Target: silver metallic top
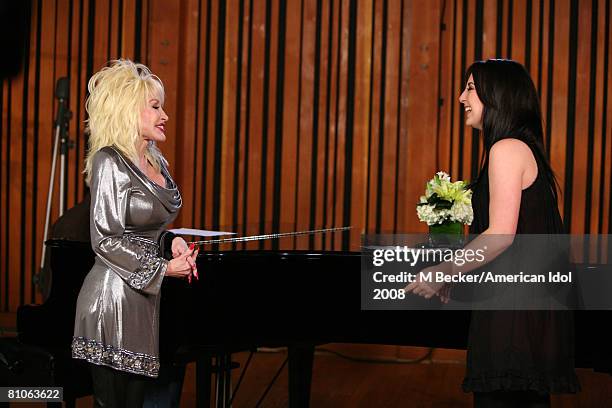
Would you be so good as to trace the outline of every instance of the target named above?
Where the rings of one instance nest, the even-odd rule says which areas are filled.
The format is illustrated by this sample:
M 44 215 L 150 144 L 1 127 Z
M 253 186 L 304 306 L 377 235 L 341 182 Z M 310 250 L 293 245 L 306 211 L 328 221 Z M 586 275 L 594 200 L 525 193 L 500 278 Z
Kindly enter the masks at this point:
M 105 365 L 120 370 L 157 378 L 159 370 L 158 340 L 159 336 L 159 296 L 168 261 L 160 257 L 158 241 L 165 225 L 174 220 L 182 203 L 180 194 L 166 167 L 162 164 L 162 173 L 166 181 L 166 186 L 160 186 L 148 179 L 132 161 L 124 157 L 112 147 L 106 147 L 95 153 L 90 184 L 91 196 L 90 219 L 91 244 L 96 255 L 95 264 L 85 279 L 77 301 L 74 335 L 72 346 L 73 357 L 84 359 L 94 364 Z

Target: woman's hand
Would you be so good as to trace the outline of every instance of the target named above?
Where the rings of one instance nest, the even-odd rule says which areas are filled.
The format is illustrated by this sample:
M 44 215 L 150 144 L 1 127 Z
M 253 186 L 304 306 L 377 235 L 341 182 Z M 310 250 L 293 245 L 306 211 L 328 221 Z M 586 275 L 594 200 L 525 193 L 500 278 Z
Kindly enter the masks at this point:
M 189 248 L 185 240 L 181 237 L 176 236 L 173 240 L 171 246 L 173 258 L 179 257 L 191 249 L 193 248 Z M 191 265 L 192 273 L 196 280 L 199 279 L 197 268 L 196 261 L 198 250 L 191 257 L 187 258 L 187 262 Z M 191 276 L 188 276 L 189 283 L 191 283 Z
M 438 292 L 438 296 L 440 297 L 440 301 L 445 304 L 449 303 L 449 302 L 451 298 L 452 285 L 450 284 L 444 284 L 440 290 Z
M 422 271 L 417 274 L 414 282 L 411 283 L 404 288 L 405 293 L 411 292 L 417 295 L 422 296 L 428 299 L 435 295 L 437 295 L 444 285 L 444 282 L 436 282 L 434 278 L 434 282 L 429 282 L 424 279 L 425 275 Z M 431 267 L 426 269 L 431 270 Z
M 188 246 L 185 240 L 181 237 L 177 236 L 172 240 L 171 247 L 173 259 L 179 256 L 188 250 Z
M 199 250 L 195 250 L 194 245 L 181 254 L 169 261 L 166 271 L 166 276 L 181 278 L 187 278 L 191 282 L 192 273 L 197 280 L 198 278 L 197 268 L 195 260 L 197 257 Z M 173 244 L 174 246 L 174 239 Z

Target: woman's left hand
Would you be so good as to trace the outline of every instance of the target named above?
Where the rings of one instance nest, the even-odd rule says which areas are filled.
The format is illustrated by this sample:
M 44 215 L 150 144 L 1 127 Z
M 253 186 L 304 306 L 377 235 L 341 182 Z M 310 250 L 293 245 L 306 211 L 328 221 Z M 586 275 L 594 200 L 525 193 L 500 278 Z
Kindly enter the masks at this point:
M 404 288 L 405 293 L 411 292 L 417 295 L 422 296 L 428 299 L 437 294 L 444 285 L 444 283 L 435 281 L 431 282 L 425 280 L 423 272 L 419 272 L 414 282 L 411 283 Z M 433 273 L 432 276 L 436 276 Z

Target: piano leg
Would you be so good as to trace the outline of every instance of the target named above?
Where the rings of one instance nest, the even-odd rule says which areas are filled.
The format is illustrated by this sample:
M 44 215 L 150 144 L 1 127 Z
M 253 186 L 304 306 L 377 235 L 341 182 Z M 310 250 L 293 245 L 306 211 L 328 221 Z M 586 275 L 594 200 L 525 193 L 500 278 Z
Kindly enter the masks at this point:
M 230 353 L 223 353 L 216 356 L 216 408 L 230 408 L 230 402 L 232 398 L 231 393 L 231 371 L 232 365 Z
M 233 366 L 230 353 L 225 353 L 215 354 L 215 366 L 212 365 L 212 355 L 208 353 L 201 353 L 198 357 L 196 363 L 196 406 L 199 408 L 209 408 L 211 396 L 211 382 L 213 370 L 215 372 L 216 378 L 215 385 L 216 401 L 215 408 L 229 408 L 232 397 L 231 392 L 231 370 Z
M 314 356 L 314 344 L 301 344 L 299 345 L 293 345 L 288 347 L 289 363 L 289 408 L 309 408 L 313 362 Z
M 212 369 L 212 355 L 205 353 L 201 353 L 196 362 L 196 406 L 199 408 L 210 408 L 211 389 Z

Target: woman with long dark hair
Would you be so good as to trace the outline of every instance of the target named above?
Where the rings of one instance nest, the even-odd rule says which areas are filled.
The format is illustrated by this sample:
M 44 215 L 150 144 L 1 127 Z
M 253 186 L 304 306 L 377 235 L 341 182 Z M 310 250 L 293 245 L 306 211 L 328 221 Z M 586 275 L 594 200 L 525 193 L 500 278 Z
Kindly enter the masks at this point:
M 481 131 L 484 148 L 483 164 L 477 179 L 472 186 L 474 219 L 470 229 L 471 234 L 481 234 L 469 245 L 483 248 L 482 242 L 488 237 L 487 263 L 503 254 L 513 243 L 515 234 L 562 234 L 564 229 L 558 208 L 557 183 L 544 151 L 542 118 L 536 89 L 528 73 L 522 65 L 514 61 L 495 59 L 473 63 L 466 72 L 466 85 L 458 100 L 464 107 L 466 124 Z M 574 334 L 572 312 L 557 310 L 473 310 L 469 332 L 467 370 L 462 389 L 474 393 L 474 407 L 549 407 L 551 393 L 575 392 L 580 389 L 574 369 Z M 406 290 L 427 297 L 438 294 L 445 300 L 449 293 L 440 285 L 418 281 L 407 286 Z M 476 264 L 462 269 L 463 273 L 483 265 Z M 448 274 L 456 273 L 451 265 L 446 265 Z

